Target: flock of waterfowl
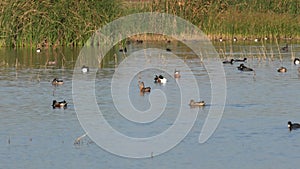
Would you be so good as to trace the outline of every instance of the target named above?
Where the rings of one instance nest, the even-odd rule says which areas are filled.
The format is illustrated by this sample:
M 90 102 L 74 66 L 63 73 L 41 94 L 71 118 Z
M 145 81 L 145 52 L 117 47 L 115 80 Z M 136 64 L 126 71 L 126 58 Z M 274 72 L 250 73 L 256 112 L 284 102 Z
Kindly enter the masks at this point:
M 151 92 L 151 87 L 145 87 L 144 82 L 142 81 L 138 81 L 139 88 L 141 96 L 142 95 L 144 95 L 144 93 L 148 93 Z M 154 83 L 162 84 L 166 84 L 167 83 L 167 79 L 162 75 L 155 75 L 154 79 Z M 189 104 L 191 107 L 204 106 L 206 105 L 204 101 L 195 102 L 193 99 L 191 99 Z M 174 72 L 174 78 L 177 79 L 181 77 L 180 71 L 176 70 Z
M 68 104 L 65 100 L 61 101 L 53 100 L 52 105 L 52 107 L 53 109 L 58 108 L 62 108 L 66 109 Z M 54 86 L 63 85 L 64 83 L 65 82 L 61 79 L 55 78 L 52 81 L 52 85 Z M 82 73 L 86 73 L 89 72 L 89 67 L 88 67 L 84 65 L 81 69 Z
M 247 58 L 243 58 L 245 59 L 232 59 L 223 61 L 223 64 L 234 64 L 236 62 L 246 62 L 247 60 Z M 290 131 L 297 129 L 300 129 L 300 124 L 296 123 L 292 123 L 291 121 L 288 121 L 288 127 Z M 250 68 L 245 66 L 244 63 L 241 63 L 237 68 L 238 70 L 243 71 L 254 71 L 254 69 Z M 277 72 L 283 73 L 287 72 L 287 68 L 282 66 L 281 67 L 277 69 Z M 293 62 L 295 66 L 300 64 L 300 60 L 299 58 L 295 58 Z M 282 47 L 281 50 L 287 52 L 288 50 L 288 44 L 285 45 L 287 46 Z M 299 74 L 300 72 L 300 68 L 298 68 Z
M 223 61 L 223 64 L 231 64 L 231 65 L 235 63 L 242 62 L 237 68 L 238 70 L 243 71 L 254 71 L 255 73 L 254 69 L 248 67 L 243 64 L 247 62 L 247 58 L 243 58 L 245 59 L 232 59 Z M 148 93 L 151 92 L 151 87 L 145 87 L 145 85 L 143 81 L 138 81 L 139 90 L 142 96 L 144 93 Z M 55 100 L 54 99 L 52 105 L 53 109 L 58 108 L 67 108 L 67 104 L 69 104 L 64 100 L 59 102 Z M 160 75 L 155 75 L 154 79 L 154 83 L 165 84 L 167 83 L 167 80 L 164 76 Z M 203 101 L 200 101 L 196 102 L 192 98 L 189 103 L 190 106 L 193 107 L 205 106 L 207 104 Z M 300 128 L 300 124 L 289 121 L 288 123 L 288 127 L 290 131 Z M 63 85 L 63 80 L 55 78 L 54 78 L 52 82 L 52 85 Z M 175 69 L 174 74 L 174 78 L 177 79 L 181 77 L 180 73 L 181 72 Z M 81 69 L 82 73 L 85 73 L 89 72 L 89 67 L 88 67 L 84 65 Z M 286 68 L 282 66 L 276 71 L 282 73 L 287 72 L 287 68 Z M 300 65 L 300 61 L 299 57 L 294 59 L 294 64 L 296 65 Z M 285 44 L 287 45 L 281 48 L 282 51 L 287 52 L 288 50 L 288 44 Z M 126 47 L 121 49 L 118 51 L 126 53 L 127 52 L 127 48 Z M 137 40 L 137 43 L 143 43 L 143 41 L 141 40 Z M 169 48 L 165 50 L 169 52 L 172 50 Z M 220 42 L 224 41 L 220 37 Z M 37 49 L 37 52 L 40 52 L 40 49 Z M 234 41 L 237 41 L 236 37 L 235 39 L 234 37 Z
M 240 60 L 242 59 L 232 59 L 223 61 L 223 64 L 234 64 L 236 62 L 246 62 L 247 58 L 243 58 L 245 59 Z M 244 65 L 244 63 L 241 63 L 237 68 L 238 70 L 243 71 L 254 71 L 254 69 L 252 68 L 250 68 Z M 287 68 L 282 66 L 278 68 L 277 71 L 278 72 L 283 73 L 287 72 Z M 299 65 L 300 64 L 300 60 L 299 58 L 295 58 L 294 61 L 293 61 L 295 65 Z M 300 73 L 300 68 L 298 70 Z

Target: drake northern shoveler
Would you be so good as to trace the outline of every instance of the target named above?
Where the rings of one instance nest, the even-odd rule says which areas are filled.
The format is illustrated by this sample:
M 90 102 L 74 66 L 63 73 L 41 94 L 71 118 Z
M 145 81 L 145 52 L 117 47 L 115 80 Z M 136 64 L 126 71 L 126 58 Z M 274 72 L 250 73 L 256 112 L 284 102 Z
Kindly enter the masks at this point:
M 52 82 L 52 85 L 62 85 L 64 83 L 63 80 L 55 78 L 54 78 Z
M 157 76 L 158 75 L 155 75 L 154 82 L 156 83 L 160 83 L 165 84 L 167 81 L 167 79 L 161 75 Z
M 58 108 L 67 108 L 67 104 L 69 104 L 64 100 L 60 102 L 58 102 L 55 100 L 53 100 L 53 104 L 52 105 L 53 109 Z

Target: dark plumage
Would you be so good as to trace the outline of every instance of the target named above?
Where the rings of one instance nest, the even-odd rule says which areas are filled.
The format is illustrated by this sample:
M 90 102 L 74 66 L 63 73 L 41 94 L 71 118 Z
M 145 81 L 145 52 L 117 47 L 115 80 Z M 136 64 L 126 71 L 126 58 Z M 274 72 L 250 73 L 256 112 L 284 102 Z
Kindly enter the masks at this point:
M 251 68 L 246 67 L 244 64 L 240 64 L 240 66 L 236 67 L 239 69 L 237 70 L 244 71 L 253 71 L 253 69 Z
M 119 52 L 122 52 L 127 53 L 127 48 L 125 46 L 123 49 L 119 49 Z
M 234 62 L 246 62 L 247 60 L 247 58 L 243 58 L 245 59 L 235 59 Z
M 300 124 L 296 123 L 292 123 L 291 121 L 288 121 L 288 127 L 290 131 L 293 130 L 299 129 L 300 128 Z
M 287 45 L 283 47 L 280 49 L 284 52 L 288 52 L 288 44 L 285 44 Z
M 233 59 L 229 60 L 231 61 L 225 60 L 227 61 L 223 61 L 223 64 L 232 64 L 236 61 Z

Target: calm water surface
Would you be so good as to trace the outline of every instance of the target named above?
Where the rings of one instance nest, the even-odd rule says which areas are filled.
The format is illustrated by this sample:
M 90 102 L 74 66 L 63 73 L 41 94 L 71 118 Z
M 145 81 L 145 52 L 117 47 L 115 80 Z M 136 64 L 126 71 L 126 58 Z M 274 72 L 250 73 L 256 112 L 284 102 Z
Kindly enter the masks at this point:
M 26 49 L 13 50 L 5 49 L 0 49 L 0 93 L 1 97 L 0 112 L 0 168 L 122 168 L 126 169 L 157 168 L 255 168 L 263 169 L 270 168 L 280 169 L 300 168 L 300 130 L 289 132 L 287 128 L 287 121 L 300 122 L 299 102 L 300 94 L 300 76 L 298 72 L 298 66 L 294 65 L 291 59 L 296 56 L 300 57 L 300 45 L 293 43 L 293 51 L 279 54 L 276 45 L 266 45 L 264 49 L 258 44 L 247 45 L 241 44 L 231 46 L 217 43 L 216 48 L 223 60 L 233 57 L 238 58 L 248 57 L 246 65 L 255 69 L 256 74 L 244 72 L 240 72 L 236 69 L 238 63 L 231 65 L 224 65 L 227 82 L 227 94 L 225 110 L 221 121 L 217 129 L 210 139 L 202 145 L 197 142 L 203 124 L 211 105 L 200 109 L 195 125 L 185 139 L 173 149 L 161 155 L 145 159 L 132 159 L 119 157 L 106 152 L 85 136 L 80 145 L 73 145 L 75 139 L 85 133 L 78 121 L 72 100 L 72 81 L 73 69 L 80 49 L 69 48 L 39 53 Z M 168 99 L 164 113 L 157 122 L 147 125 L 139 125 L 130 123 L 119 115 L 112 101 L 110 83 L 116 67 L 122 61 L 123 55 L 117 51 L 114 57 L 112 53 L 104 59 L 96 76 L 96 94 L 97 102 L 108 122 L 114 127 L 127 135 L 135 137 L 146 137 L 158 134 L 171 126 L 177 115 L 178 106 L 175 100 L 180 98 L 178 86 L 172 75 L 165 75 L 170 80 L 165 86 L 153 84 L 153 75 L 157 73 L 164 73 L 157 70 L 146 70 L 141 73 L 146 84 L 154 89 L 160 89 Z M 181 44 L 177 43 L 165 44 L 132 44 L 128 46 L 128 55 L 132 52 L 139 52 L 142 48 L 167 47 L 172 48 L 174 53 L 183 59 L 193 72 L 198 82 L 201 98 L 209 104 L 211 98 L 209 77 L 203 64 L 187 49 Z M 149 94 L 141 96 L 138 91 L 137 83 L 139 76 L 134 74 L 130 82 L 129 97 L 136 109 L 143 111 L 149 108 Z M 67 109 L 52 109 L 51 104 L 53 99 L 60 100 L 65 99 L 69 104 Z M 66 84 L 56 87 L 51 85 L 51 80 L 56 77 L 62 78 Z M 276 69 L 283 65 L 288 69 L 287 73 L 278 73 Z M 191 78 L 190 76 L 185 77 L 185 70 L 178 66 L 183 78 Z M 129 96 L 120 96 L 127 100 Z

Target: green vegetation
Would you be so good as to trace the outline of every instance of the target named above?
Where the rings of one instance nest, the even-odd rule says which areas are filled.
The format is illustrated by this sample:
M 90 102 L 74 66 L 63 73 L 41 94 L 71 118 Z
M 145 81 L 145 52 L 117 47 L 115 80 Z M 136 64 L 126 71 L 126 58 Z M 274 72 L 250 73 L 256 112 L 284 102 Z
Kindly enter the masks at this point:
M 230 39 L 234 36 L 240 38 L 259 38 L 268 37 L 272 39 L 292 38 L 296 39 L 300 38 L 300 1 L 298 0 L 254 0 L 250 1 L 242 0 L 158 0 L 149 1 L 145 0 L 94 0 L 84 1 L 62 0 L 2 0 L 0 3 L 0 45 L 13 47 L 20 46 L 42 46 L 46 47 L 50 46 L 55 47 L 59 45 L 76 46 L 83 45 L 88 38 L 98 29 L 102 26 L 122 16 L 138 12 L 163 12 L 176 15 L 185 19 L 196 25 L 212 39 L 220 37 Z

